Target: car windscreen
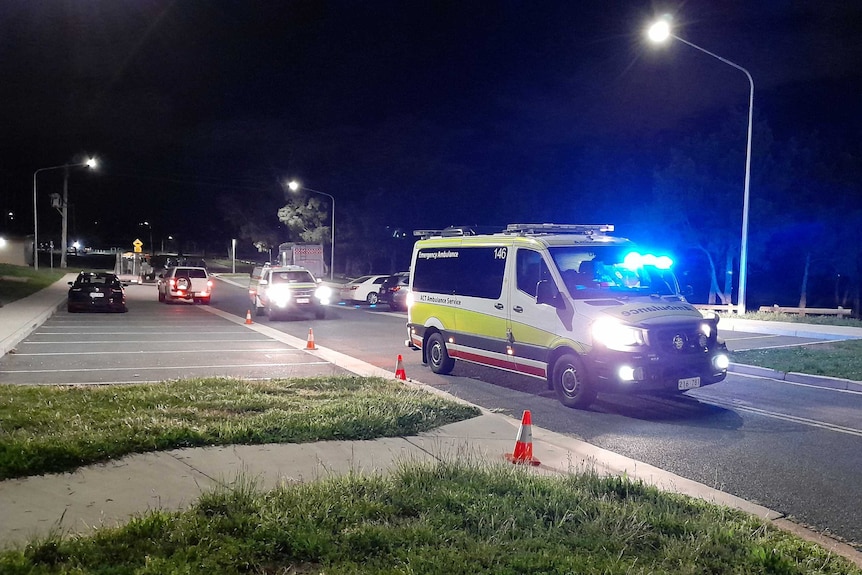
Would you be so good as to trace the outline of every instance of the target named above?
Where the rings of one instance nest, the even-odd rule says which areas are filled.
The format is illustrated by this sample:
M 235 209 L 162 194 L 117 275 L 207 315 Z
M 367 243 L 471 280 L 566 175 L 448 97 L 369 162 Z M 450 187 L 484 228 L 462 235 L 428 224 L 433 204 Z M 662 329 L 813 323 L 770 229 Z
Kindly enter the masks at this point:
M 677 280 L 670 268 L 672 262 L 667 258 L 641 254 L 631 246 L 569 246 L 565 247 L 553 247 L 549 250 L 570 295 L 575 299 L 587 299 L 611 296 L 665 295 L 678 295 L 679 291 Z
M 281 271 L 279 272 L 273 271 L 271 275 L 271 283 L 275 284 L 284 283 L 314 283 L 314 278 L 308 271 Z

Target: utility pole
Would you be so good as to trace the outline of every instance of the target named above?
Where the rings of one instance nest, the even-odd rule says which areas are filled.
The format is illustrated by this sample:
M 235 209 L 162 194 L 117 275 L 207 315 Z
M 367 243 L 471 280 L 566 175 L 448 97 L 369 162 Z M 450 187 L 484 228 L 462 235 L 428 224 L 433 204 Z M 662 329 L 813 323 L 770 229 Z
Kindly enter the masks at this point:
M 64 270 L 67 266 L 67 233 L 68 211 L 68 184 L 69 170 L 67 165 L 64 170 L 63 196 L 61 210 L 62 221 L 61 240 L 61 252 L 60 267 Z

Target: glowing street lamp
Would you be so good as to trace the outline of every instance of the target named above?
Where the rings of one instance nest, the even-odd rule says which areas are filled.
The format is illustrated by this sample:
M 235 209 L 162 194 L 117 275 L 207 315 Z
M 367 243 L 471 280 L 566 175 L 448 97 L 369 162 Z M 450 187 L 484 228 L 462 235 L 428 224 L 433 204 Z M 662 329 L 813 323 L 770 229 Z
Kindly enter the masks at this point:
M 750 87 L 747 138 L 744 185 L 743 206 L 743 217 L 742 221 L 738 301 L 738 314 L 744 314 L 746 310 L 745 300 L 746 296 L 748 228 L 749 216 L 749 193 L 753 119 L 754 85 L 753 78 L 746 69 L 724 58 L 673 34 L 668 17 L 664 17 L 650 26 L 648 33 L 649 39 L 654 42 L 663 42 L 671 38 L 675 39 L 712 57 L 744 73 L 749 81 Z
M 330 194 L 302 186 L 298 181 L 294 180 L 287 183 L 289 189 L 294 192 L 300 190 L 304 190 L 326 196 L 331 199 L 331 246 L 330 269 L 330 280 L 332 281 L 334 277 L 334 269 L 335 227 L 335 198 Z
M 97 161 L 92 158 L 85 162 L 68 164 L 38 169 L 34 172 L 33 181 L 34 234 L 33 254 L 34 258 L 34 269 L 38 271 L 38 223 L 37 200 L 37 174 L 44 171 L 59 169 L 65 169 L 64 182 L 64 190 L 62 211 L 63 221 L 62 227 L 63 245 L 61 259 L 61 267 L 65 267 L 67 211 L 68 169 L 72 167 L 78 167 L 85 166 L 92 169 L 97 166 Z
M 147 227 L 149 234 L 149 245 L 147 246 L 147 250 L 151 255 L 155 253 L 155 250 L 153 242 L 152 226 L 150 222 L 146 221 L 139 222 L 139 226 Z

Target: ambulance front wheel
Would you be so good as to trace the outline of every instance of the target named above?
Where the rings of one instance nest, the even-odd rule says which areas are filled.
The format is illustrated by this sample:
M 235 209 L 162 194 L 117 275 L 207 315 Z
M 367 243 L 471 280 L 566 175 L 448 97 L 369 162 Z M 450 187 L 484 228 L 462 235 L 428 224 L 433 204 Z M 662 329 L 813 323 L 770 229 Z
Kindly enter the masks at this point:
M 444 340 L 440 333 L 434 333 L 429 338 L 427 344 L 427 361 L 432 371 L 437 374 L 447 374 L 451 372 L 454 367 L 455 360 L 450 357 L 446 348 Z
M 596 392 L 588 383 L 583 362 L 577 355 L 566 353 L 554 363 L 552 383 L 560 401 L 564 405 L 571 408 L 587 408 L 596 398 Z

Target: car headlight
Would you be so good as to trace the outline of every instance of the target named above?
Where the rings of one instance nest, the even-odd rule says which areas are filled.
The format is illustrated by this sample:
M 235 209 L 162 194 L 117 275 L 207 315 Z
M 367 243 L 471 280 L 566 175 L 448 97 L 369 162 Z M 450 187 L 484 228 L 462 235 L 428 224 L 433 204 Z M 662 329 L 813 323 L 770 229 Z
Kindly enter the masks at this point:
M 284 307 L 291 301 L 291 291 L 289 287 L 284 285 L 271 285 L 266 290 L 266 294 L 269 300 L 274 303 L 279 307 Z
M 594 341 L 612 349 L 623 347 L 627 347 L 644 345 L 644 339 L 643 330 L 623 324 L 616 320 L 611 318 L 601 318 L 594 323 L 592 327 L 592 334 Z
M 318 299 L 322 301 L 331 299 L 332 293 L 332 289 L 328 286 L 322 285 L 317 287 L 315 291 L 315 295 Z

